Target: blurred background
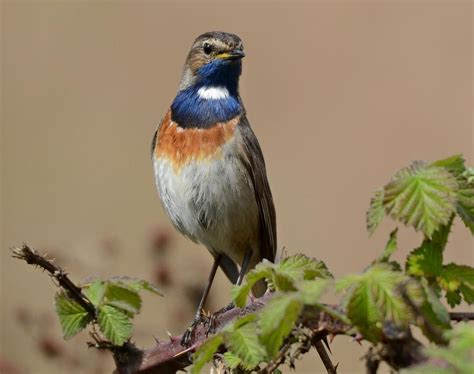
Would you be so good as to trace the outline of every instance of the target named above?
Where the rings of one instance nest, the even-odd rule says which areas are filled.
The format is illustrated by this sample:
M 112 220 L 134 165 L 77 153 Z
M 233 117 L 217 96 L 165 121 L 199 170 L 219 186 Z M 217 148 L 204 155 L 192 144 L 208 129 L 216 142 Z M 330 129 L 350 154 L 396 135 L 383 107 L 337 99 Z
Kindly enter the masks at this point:
M 79 282 L 90 276 L 129 275 L 153 281 L 165 294 L 164 298 L 146 295 L 142 312 L 136 319 L 134 341 L 147 348 L 154 343 L 153 335 L 165 339 L 167 331 L 180 334 L 191 320 L 212 262 L 206 250 L 176 234 L 165 216 L 155 189 L 149 150 L 152 133 L 174 97 L 186 54 L 195 36 L 209 30 L 225 30 L 242 36 L 246 53 L 240 90 L 252 125 L 263 148 L 277 211 L 279 247 L 291 254 L 302 252 L 325 261 L 336 276 L 361 271 L 381 251 L 394 223 L 387 220 L 370 240 L 365 229 L 365 214 L 372 192 L 414 159 L 434 160 L 462 152 L 473 164 L 472 69 L 472 3 L 468 1 L 395 1 L 234 2 L 128 1 L 1 1 L 2 60 L 1 205 L 1 259 L 0 373 L 108 373 L 114 365 L 110 357 L 86 348 L 86 332 L 64 344 L 53 306 L 54 285 L 47 275 L 11 258 L 9 248 L 24 242 L 49 254 Z M 362 357 L 367 347 L 338 336 L 331 347 L 340 373 L 363 373 Z M 446 260 L 473 264 L 473 238 L 457 220 Z M 228 304 L 230 283 L 219 273 L 207 306 L 211 311 Z M 400 232 L 399 261 L 420 241 L 421 236 L 406 228 Z M 296 373 L 325 372 L 315 352 L 296 364 Z

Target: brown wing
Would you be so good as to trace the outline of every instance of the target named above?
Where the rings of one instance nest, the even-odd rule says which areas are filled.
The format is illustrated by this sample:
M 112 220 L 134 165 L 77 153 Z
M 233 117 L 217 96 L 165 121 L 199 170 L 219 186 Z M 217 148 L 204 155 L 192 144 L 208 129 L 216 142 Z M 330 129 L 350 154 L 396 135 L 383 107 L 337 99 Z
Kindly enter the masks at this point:
M 243 138 L 243 155 L 242 160 L 248 171 L 252 181 L 255 193 L 255 196 L 259 211 L 260 233 L 260 251 L 261 257 L 273 262 L 275 259 L 277 245 L 276 216 L 273 200 L 266 173 L 265 161 L 258 141 L 250 126 L 246 116 L 243 114 L 238 125 Z

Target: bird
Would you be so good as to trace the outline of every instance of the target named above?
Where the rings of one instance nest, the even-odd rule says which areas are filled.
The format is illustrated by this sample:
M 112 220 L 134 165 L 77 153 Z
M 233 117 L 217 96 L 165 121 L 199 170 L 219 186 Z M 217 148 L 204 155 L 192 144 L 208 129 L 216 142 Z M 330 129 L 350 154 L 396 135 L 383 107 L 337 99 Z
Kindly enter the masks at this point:
M 167 215 L 176 229 L 191 240 L 206 247 L 214 259 L 207 283 L 191 325 L 183 336 L 182 344 L 188 346 L 191 342 L 193 331 L 202 318 L 202 309 L 211 288 L 217 269 L 221 268 L 231 283 L 240 285 L 246 273 L 264 259 L 274 263 L 277 249 L 276 215 L 262 150 L 249 122 L 239 91 L 239 80 L 242 70 L 242 60 L 245 55 L 241 38 L 229 32 L 213 31 L 204 33 L 195 39 L 187 56 L 176 95 L 153 135 L 151 150 L 155 181 L 161 202 Z M 260 281 L 252 289 L 253 296 L 260 297 L 265 293 L 267 286 L 264 281 Z

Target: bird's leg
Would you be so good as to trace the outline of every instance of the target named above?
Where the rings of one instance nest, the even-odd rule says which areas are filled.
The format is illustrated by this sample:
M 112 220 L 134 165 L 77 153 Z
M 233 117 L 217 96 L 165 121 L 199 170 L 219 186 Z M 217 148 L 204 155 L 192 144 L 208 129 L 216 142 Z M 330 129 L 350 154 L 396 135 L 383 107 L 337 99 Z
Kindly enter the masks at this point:
M 248 269 L 253 252 L 250 248 L 246 253 L 242 264 L 238 279 L 237 280 L 236 285 L 241 285 L 241 284 L 246 273 Z
M 237 286 L 241 285 L 241 284 L 246 273 L 248 269 L 253 252 L 250 248 L 246 253 L 243 260 L 239 275 L 237 280 L 236 283 Z M 230 304 L 225 307 L 221 312 L 225 312 L 234 308 L 236 306 L 235 305 L 232 301 Z
M 251 258 L 253 253 L 252 250 L 248 250 L 245 255 L 236 283 L 236 285 L 241 285 L 241 284 L 249 266 Z M 212 314 L 209 322 L 209 326 L 206 332 L 206 335 L 211 334 L 215 332 L 215 325 L 216 315 L 227 312 L 235 307 L 235 304 L 231 301 L 227 306 L 221 309 L 217 313 Z
M 196 327 L 201 321 L 202 313 L 202 309 L 208 295 L 216 273 L 219 263 L 220 259 L 220 255 L 216 255 L 206 286 L 197 309 L 194 320 L 190 326 L 183 335 L 181 342 L 181 345 L 185 347 L 189 347 L 193 336 L 194 331 Z

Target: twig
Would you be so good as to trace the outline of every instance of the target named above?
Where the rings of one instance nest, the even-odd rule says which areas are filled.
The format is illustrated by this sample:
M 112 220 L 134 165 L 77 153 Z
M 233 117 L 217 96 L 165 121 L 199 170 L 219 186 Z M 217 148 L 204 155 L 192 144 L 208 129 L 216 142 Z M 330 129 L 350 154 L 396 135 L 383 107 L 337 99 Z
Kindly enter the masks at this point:
M 259 374 L 269 374 L 274 372 L 279 366 L 285 362 L 287 352 L 288 352 L 292 345 L 291 342 L 286 342 L 281 348 L 278 354 L 277 355 L 269 364 L 259 371 Z
M 453 321 L 463 321 L 474 320 L 474 313 L 468 312 L 450 312 L 450 319 Z
M 77 286 L 70 280 L 65 271 L 34 249 L 24 244 L 20 247 L 12 248 L 13 256 L 15 258 L 22 259 L 28 263 L 41 268 L 49 272 L 52 277 L 56 279 L 60 286 L 67 291 L 71 298 L 78 302 L 89 314 L 94 320 L 96 317 L 96 308 L 86 296 L 82 293 L 81 288 Z
M 318 340 L 318 341 L 314 342 L 313 345 L 316 349 L 326 369 L 328 374 L 337 374 L 337 369 L 333 364 L 326 350 L 322 341 Z

